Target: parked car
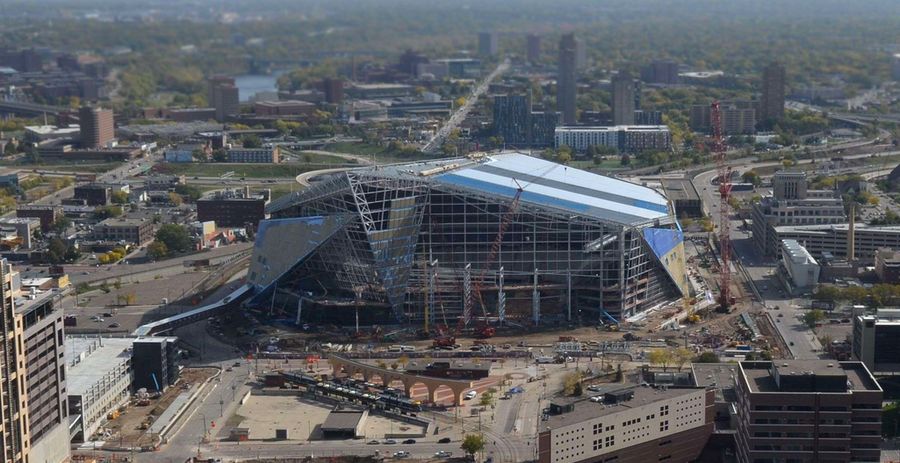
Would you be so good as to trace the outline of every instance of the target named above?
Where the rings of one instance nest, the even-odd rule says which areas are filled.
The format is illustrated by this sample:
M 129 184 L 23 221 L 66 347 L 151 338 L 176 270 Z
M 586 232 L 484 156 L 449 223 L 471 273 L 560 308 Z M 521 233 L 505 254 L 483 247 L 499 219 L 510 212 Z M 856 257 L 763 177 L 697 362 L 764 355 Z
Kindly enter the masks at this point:
M 397 441 L 392 439 L 388 439 L 384 441 L 384 444 L 388 444 L 388 445 L 392 444 L 396 444 L 397 442 Z
M 377 440 L 372 440 L 367 443 L 369 445 L 378 445 L 379 443 L 379 441 Z
M 109 324 L 109 328 L 119 328 L 120 326 L 120 324 L 116 322 Z
M 451 438 L 447 437 L 445 437 L 438 440 L 438 443 L 443 443 L 441 444 L 449 443 L 451 442 Z
M 439 451 L 434 454 L 434 457 L 439 458 L 449 458 L 452 456 L 452 452 L 444 451 Z
M 408 439 L 401 442 L 404 444 L 414 444 L 417 442 L 413 439 Z
M 477 392 L 473 390 L 468 392 L 464 395 L 464 400 L 469 400 L 473 399 L 477 396 Z
M 410 456 L 410 453 L 406 451 L 401 451 L 403 450 L 396 452 L 393 454 L 394 458 L 406 458 Z

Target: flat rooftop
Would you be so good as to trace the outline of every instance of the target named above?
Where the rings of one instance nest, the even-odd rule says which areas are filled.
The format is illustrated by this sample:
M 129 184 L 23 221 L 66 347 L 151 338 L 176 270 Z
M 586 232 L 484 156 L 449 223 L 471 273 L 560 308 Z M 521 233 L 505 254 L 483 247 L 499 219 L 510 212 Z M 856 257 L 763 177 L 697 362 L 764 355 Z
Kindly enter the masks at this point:
M 364 417 L 364 410 L 343 408 L 341 409 L 335 409 L 331 411 L 325 421 L 321 426 L 321 429 L 325 431 L 336 430 L 355 430 L 359 423 Z
M 607 393 L 611 393 L 628 390 L 633 391 L 634 395 L 632 399 L 613 404 L 601 402 L 590 402 L 589 397 L 602 394 L 590 393 L 584 397 L 554 400 L 553 404 L 575 404 L 574 411 L 557 415 L 550 415 L 545 425 L 551 429 L 581 422 L 589 419 L 612 415 L 625 411 L 651 404 L 656 402 L 694 393 L 703 388 L 657 388 L 641 386 L 621 387 L 608 390 Z
M 881 391 L 880 387 L 876 381 L 861 362 L 839 362 L 831 360 L 779 360 L 775 362 L 743 361 L 738 363 L 746 378 L 751 392 L 792 394 L 801 393 L 835 393 L 859 391 Z M 844 391 L 822 391 L 810 390 L 806 391 L 790 390 L 785 391 L 780 389 L 771 370 L 773 366 L 782 378 L 799 378 L 811 376 L 826 381 L 834 381 L 846 378 L 846 385 Z
M 669 199 L 674 201 L 679 200 L 700 200 L 699 194 L 693 184 L 689 179 L 662 179 L 661 182 L 662 187 Z
M 133 338 L 101 338 L 67 337 L 65 343 L 65 352 L 68 394 L 73 395 L 83 394 L 88 391 L 109 372 L 117 366 L 131 358 L 131 352 L 127 350 L 132 346 Z
M 720 402 L 725 401 L 730 402 L 736 400 L 735 391 L 738 372 L 737 374 L 738 366 L 734 363 L 692 363 L 691 368 L 695 386 L 716 389 L 716 401 Z

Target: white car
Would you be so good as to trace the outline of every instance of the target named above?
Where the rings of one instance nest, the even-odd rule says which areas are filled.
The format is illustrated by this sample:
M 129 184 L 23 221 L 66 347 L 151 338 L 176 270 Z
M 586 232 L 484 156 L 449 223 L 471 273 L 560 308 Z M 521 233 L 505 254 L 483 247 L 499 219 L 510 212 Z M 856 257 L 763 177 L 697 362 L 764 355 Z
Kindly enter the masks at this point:
M 603 396 L 594 396 L 589 399 L 589 400 L 596 403 L 600 402 L 603 400 Z
M 439 451 L 434 454 L 434 457 L 439 458 L 448 458 L 452 456 L 452 452 L 444 451 Z
M 398 451 L 393 454 L 394 458 L 406 458 L 410 456 L 410 453 L 406 451 Z
M 469 400 L 473 399 L 477 396 L 477 392 L 473 390 L 469 391 L 464 395 L 464 400 Z

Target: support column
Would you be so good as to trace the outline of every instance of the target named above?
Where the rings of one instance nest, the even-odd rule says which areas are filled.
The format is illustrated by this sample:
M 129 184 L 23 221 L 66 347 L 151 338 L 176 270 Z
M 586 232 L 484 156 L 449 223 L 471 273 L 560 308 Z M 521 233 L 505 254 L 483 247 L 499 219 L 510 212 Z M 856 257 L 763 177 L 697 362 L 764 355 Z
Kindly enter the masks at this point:
M 532 318 L 535 325 L 539 324 L 540 320 L 540 294 L 537 286 L 538 284 L 538 270 L 536 267 L 534 270 L 533 283 L 532 308 Z
M 473 295 L 472 291 L 471 272 L 471 264 L 466 264 L 464 269 L 463 290 L 463 316 L 464 326 L 467 327 L 470 321 L 473 302 L 472 299 Z
M 503 324 L 505 321 L 505 302 L 504 281 L 504 268 L 500 266 L 499 273 L 499 278 L 498 299 L 497 303 L 498 319 L 500 324 Z

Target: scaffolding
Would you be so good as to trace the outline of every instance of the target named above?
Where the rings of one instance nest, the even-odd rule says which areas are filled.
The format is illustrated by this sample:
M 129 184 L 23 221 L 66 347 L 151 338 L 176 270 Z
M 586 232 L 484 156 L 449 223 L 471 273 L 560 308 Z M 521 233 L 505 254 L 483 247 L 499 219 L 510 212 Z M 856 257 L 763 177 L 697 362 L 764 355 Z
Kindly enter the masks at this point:
M 623 223 L 522 200 L 508 224 L 502 241 L 492 257 L 492 246 L 513 198 L 439 181 L 433 176 L 479 162 L 471 159 L 388 167 L 359 169 L 335 175 L 273 209 L 273 218 L 353 213 L 354 220 L 283 278 L 278 287 L 315 293 L 323 300 L 360 299 L 363 306 L 388 306 L 397 320 L 435 323 L 438 300 L 443 317 L 455 321 L 483 317 L 480 311 L 472 312 L 475 302 L 472 288 L 481 287 L 488 318 L 524 324 L 545 321 L 605 322 L 605 313 L 620 319 L 680 296 L 680 289 L 642 235 L 644 228 L 676 228 L 674 216 L 641 223 Z

